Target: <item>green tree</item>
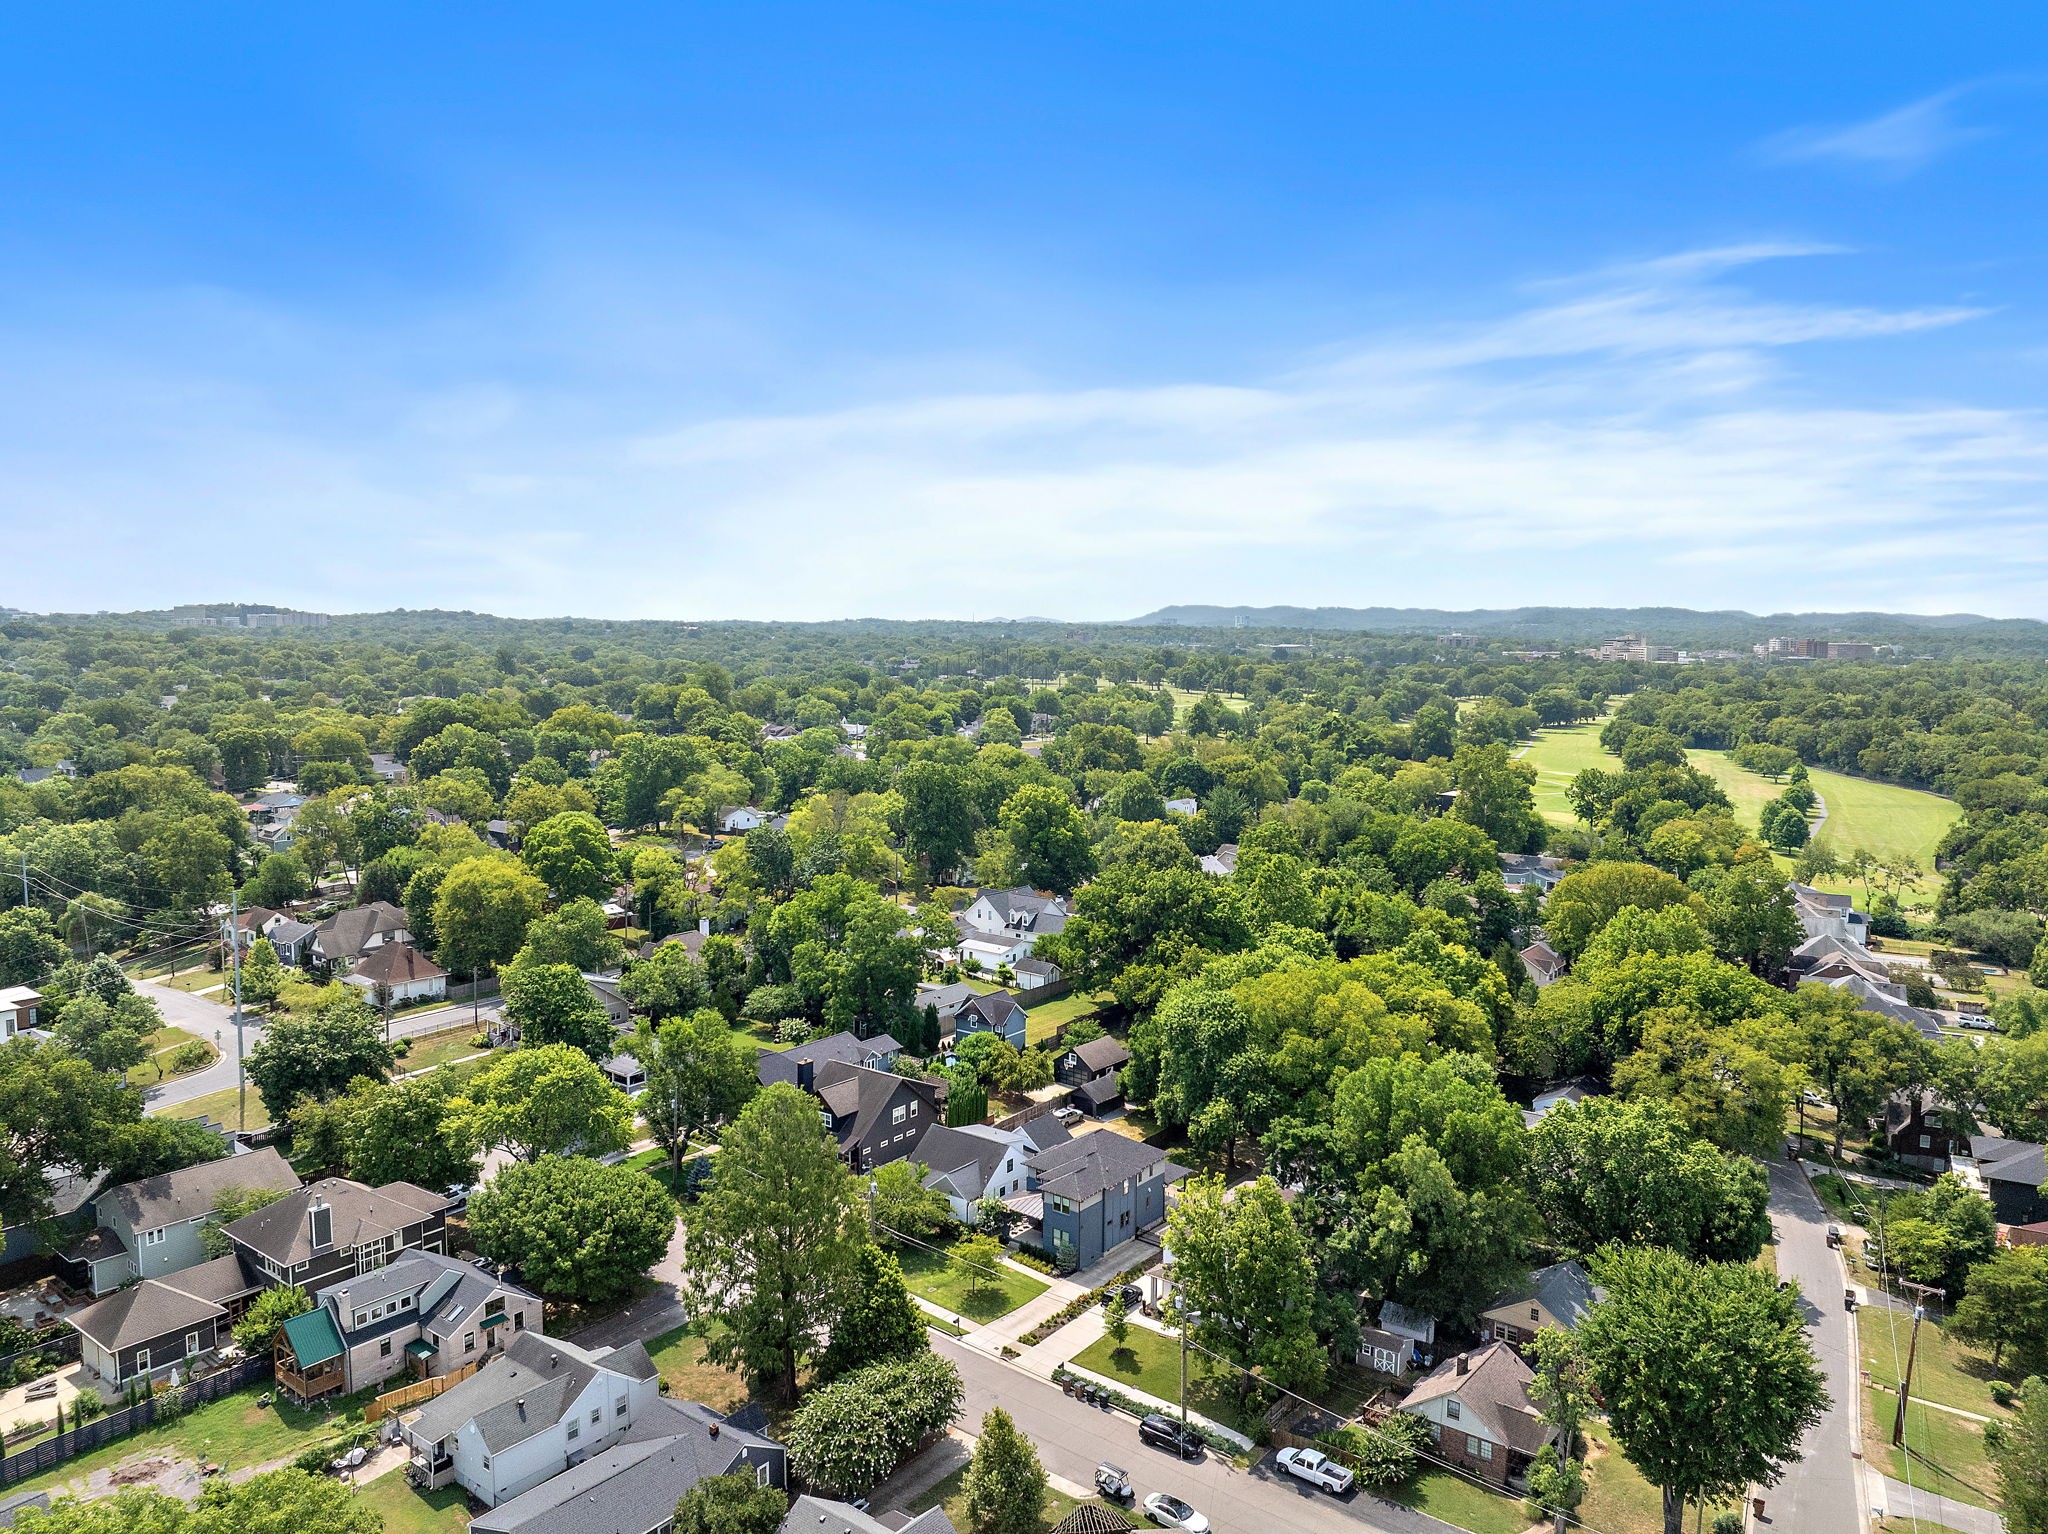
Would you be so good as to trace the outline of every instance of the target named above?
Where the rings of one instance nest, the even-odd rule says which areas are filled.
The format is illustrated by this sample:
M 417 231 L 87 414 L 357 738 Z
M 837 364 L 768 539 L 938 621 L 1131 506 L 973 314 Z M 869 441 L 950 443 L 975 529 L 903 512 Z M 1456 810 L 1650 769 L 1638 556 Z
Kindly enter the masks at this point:
M 361 1078 L 321 1109 L 325 1131 L 335 1141 L 339 1160 L 349 1177 L 374 1187 L 400 1180 L 433 1190 L 445 1190 L 477 1181 L 478 1162 L 467 1146 L 448 1133 L 449 1108 L 458 1090 L 453 1068 L 445 1067 L 428 1074 L 386 1083 Z M 303 1104 L 294 1115 L 295 1141 L 313 1138 L 315 1126 L 304 1122 Z
M 358 1076 L 383 1080 L 395 1059 L 375 1014 L 352 988 L 345 988 L 310 1015 L 292 1014 L 272 1020 L 246 1058 L 246 1072 L 273 1118 L 283 1120 L 302 1097 L 324 1100 L 340 1093 Z
M 637 1105 L 655 1141 L 668 1152 L 673 1175 L 680 1177 L 683 1154 L 692 1135 L 738 1113 L 758 1090 L 758 1053 L 745 1036 L 733 1033 L 717 1013 L 707 1008 L 657 1025 L 643 1023 L 632 1047 L 646 1075 L 646 1088 Z
M 1671 1007 L 1645 1013 L 1641 1044 L 1614 1069 L 1614 1089 L 1625 1098 L 1667 1102 L 1691 1130 L 1728 1150 L 1765 1157 L 1782 1146 L 1786 1113 L 1796 1077 L 1771 1053 L 1772 1036 L 1758 1023 L 1721 1027 L 1691 1008 Z
M 1130 1303 L 1122 1289 L 1117 1289 L 1104 1302 L 1105 1333 L 1110 1339 L 1114 1350 L 1121 1352 L 1127 1341 L 1129 1330 Z
M 624 948 L 620 937 L 608 928 L 605 912 L 595 900 L 581 896 L 536 919 L 528 929 L 520 955 L 520 962 L 568 965 L 581 972 L 603 971 L 617 964 Z
M 1552 943 L 1565 957 L 1576 958 L 1619 911 L 1631 905 L 1650 912 L 1685 904 L 1704 917 L 1704 902 L 1678 879 L 1643 863 L 1597 862 L 1570 873 L 1554 887 L 1544 906 L 1543 923 Z
M 1745 964 L 1754 974 L 1765 975 L 1779 969 L 1804 936 L 1787 886 L 1776 865 L 1764 859 L 1725 868 L 1704 869 L 1693 876 L 1692 885 L 1705 899 L 1704 919 L 1717 953 L 1728 961 Z
M 1279 1385 L 1298 1388 L 1314 1386 L 1322 1376 L 1325 1359 L 1314 1330 L 1315 1271 L 1307 1246 L 1277 1185 L 1269 1175 L 1241 1188 L 1227 1201 L 1220 1177 L 1189 1181 L 1168 1211 L 1166 1242 L 1175 1257 L 1174 1317 L 1195 1340 Z M 1248 1394 L 1251 1375 L 1240 1376 Z
M 210 1259 L 228 1255 L 232 1250 L 232 1243 L 223 1233 L 226 1227 L 245 1216 L 263 1208 L 285 1196 L 284 1190 L 268 1187 L 229 1186 L 217 1190 L 211 1208 L 201 1222 L 199 1237 L 203 1254 Z
M 913 1354 L 928 1348 L 927 1322 L 910 1297 L 897 1257 L 872 1243 L 863 1244 L 833 1304 L 828 1345 L 815 1363 L 818 1379 L 829 1382 L 878 1362 Z
M 303 860 L 292 852 L 266 854 L 255 875 L 243 886 L 241 893 L 245 905 L 282 909 L 298 901 L 309 898 L 313 892 L 312 880 Z
M 2006 1349 L 2012 1349 L 2024 1372 L 2048 1371 L 2048 1248 L 2027 1245 L 2000 1249 L 1969 1271 L 1965 1291 L 1947 1328 L 1953 1336 L 1991 1348 L 1993 1368 L 2002 1368 Z
M 1541 848 L 1545 832 L 1544 823 L 1534 804 L 1533 789 L 1537 775 L 1533 766 L 1512 759 L 1507 745 L 1498 742 L 1459 748 L 1452 764 L 1458 797 L 1452 814 L 1482 831 L 1504 852 L 1522 852 Z
M 9 1226 L 47 1220 L 51 1214 L 51 1173 L 59 1168 L 87 1174 L 108 1169 L 124 1129 L 140 1118 L 140 1094 L 58 1042 L 37 1042 L 19 1037 L 0 1045 L 0 1218 Z
M 631 1007 L 656 1021 L 689 1014 L 705 1006 L 715 1004 L 705 965 L 692 957 L 681 943 L 658 944 L 651 955 L 628 966 L 620 986 Z
M 1529 1185 L 1536 1211 L 1550 1243 L 1584 1257 L 1609 1244 L 1653 1244 L 1670 1248 L 1698 1260 L 1751 1261 L 1770 1237 L 1767 1177 L 1754 1160 L 1729 1154 L 1692 1134 L 1670 1104 L 1601 1097 L 1553 1108 L 1529 1135 Z
M 618 1038 L 610 1018 L 577 969 L 568 964 L 516 962 L 503 971 L 501 985 L 506 1016 L 520 1026 L 522 1042 L 529 1047 L 562 1043 L 579 1049 L 599 1063 L 618 1052 Z
M 962 1485 L 968 1528 L 976 1534 L 1037 1534 L 1043 1525 L 1048 1480 L 1030 1441 L 1019 1432 L 1010 1416 L 999 1407 L 990 1409 L 982 1418 L 979 1437 Z
M 121 997 L 111 1005 L 88 991 L 65 1004 L 56 1016 L 54 1034 L 96 1068 L 120 1075 L 146 1058 L 144 1038 L 161 1023 L 154 1003 L 132 993 Z
M 1008 843 L 1021 877 L 1032 886 L 1068 895 L 1096 871 L 1096 858 L 1087 836 L 1085 819 L 1064 792 L 1046 784 L 1023 784 L 1003 803 L 998 822 L 1001 837 Z
M 1815 1086 L 1835 1108 L 1834 1155 L 1841 1157 L 1847 1126 L 1867 1124 L 1893 1094 L 1910 1084 L 1925 1080 L 1931 1065 L 1925 1045 L 1911 1028 L 1893 1019 L 1861 1008 L 1859 999 L 1845 990 L 1817 983 L 1801 984 L 1794 997 L 1794 1031 L 1800 1058 Z
M 245 1001 L 266 1008 L 273 1005 L 282 991 L 286 978 L 283 966 L 268 938 L 258 937 L 251 945 L 241 965 L 241 994 Z
M 592 1303 L 627 1293 L 667 1251 L 675 1230 L 676 1208 L 671 1198 L 653 1181 L 629 1166 L 603 1164 L 583 1156 L 548 1156 L 506 1167 L 472 1196 L 467 1218 L 478 1249 L 494 1260 L 517 1265 L 525 1281 L 547 1295 Z
M 1799 1438 L 1819 1421 L 1829 1402 L 1822 1373 L 1806 1336 L 1797 1289 L 1779 1290 L 1770 1276 L 1745 1264 L 1699 1264 L 1655 1247 L 1612 1252 L 1595 1267 L 1606 1294 L 1579 1323 L 1578 1336 L 1617 1441 L 1629 1459 L 1662 1494 L 1665 1534 L 1682 1534 L 1685 1504 L 1741 1496 L 1750 1484 L 1773 1486 L 1796 1455 Z
M 599 1155 L 623 1149 L 632 1142 L 634 1117 L 631 1105 L 584 1053 L 566 1044 L 517 1049 L 488 1062 L 447 1105 L 447 1132 L 476 1154 L 500 1147 L 530 1162 L 544 1155 Z
M 66 947 L 49 915 L 35 906 L 16 906 L 0 912 L 0 987 L 39 986 L 67 956 Z
M 788 1498 L 779 1488 L 761 1484 L 752 1473 L 732 1472 L 700 1480 L 683 1495 L 675 1509 L 673 1534 L 776 1534 L 788 1510 Z
M 917 1161 L 902 1159 L 876 1168 L 867 1179 L 868 1208 L 875 1224 L 890 1233 L 928 1243 L 943 1238 L 957 1224 L 945 1194 L 923 1183 L 929 1169 Z
M 912 761 L 896 778 L 895 789 L 902 799 L 901 826 L 904 851 L 922 865 L 928 880 L 937 880 L 964 864 L 973 854 L 979 819 L 963 768 L 930 760 Z
M 441 964 L 457 973 L 475 973 L 510 960 L 524 943 L 528 928 L 540 914 L 547 889 L 540 881 L 518 864 L 504 858 L 476 857 L 457 863 L 441 878 L 433 897 L 432 918 Z M 413 893 L 408 885 L 408 908 Z
M 985 1293 L 1000 1287 L 1002 1276 L 1001 1262 L 1002 1250 L 993 1237 L 985 1234 L 970 1234 L 953 1247 L 950 1256 L 951 1266 L 958 1270 L 970 1293 Z
M 796 1397 L 799 1363 L 809 1348 L 814 1326 L 844 1284 L 864 1242 L 852 1181 L 822 1126 L 814 1099 L 794 1086 L 778 1083 L 757 1094 L 721 1136 L 721 1151 L 710 1186 L 688 1213 L 684 1277 L 696 1309 L 719 1315 L 727 1327 L 709 1345 L 714 1361 L 742 1367 L 786 1403 Z
M 603 824 L 591 813 L 569 812 L 545 820 L 529 829 L 520 847 L 520 858 L 545 885 L 552 899 L 559 904 L 584 897 L 598 902 L 609 897 L 617 880 L 617 858 Z
M 312 1300 L 303 1289 L 296 1286 L 281 1286 L 264 1290 L 252 1301 L 243 1316 L 233 1327 L 234 1339 L 247 1355 L 266 1358 L 273 1352 L 277 1337 L 285 1322 L 312 1309 Z
M 1127 1010 L 1150 1011 L 1172 980 L 1198 967 L 1204 956 L 1242 948 L 1250 936 L 1226 886 L 1195 869 L 1190 858 L 1187 866 L 1156 870 L 1134 863 L 1111 866 L 1076 893 L 1073 915 L 1060 933 L 1041 938 L 1033 952 L 1056 963 L 1078 990 L 1109 990 Z
M 1998 1478 L 2002 1513 L 2007 1534 L 2048 1534 L 2048 1377 L 2036 1376 L 2025 1382 L 2012 1420 L 1986 1425 L 1986 1448 Z
M 964 1390 L 954 1365 L 926 1350 L 905 1358 L 876 1364 L 840 1379 L 814 1392 L 792 1416 L 785 1437 L 792 1467 L 811 1485 L 840 1496 L 865 1494 L 889 1474 L 925 1439 L 948 1426 L 958 1411 Z

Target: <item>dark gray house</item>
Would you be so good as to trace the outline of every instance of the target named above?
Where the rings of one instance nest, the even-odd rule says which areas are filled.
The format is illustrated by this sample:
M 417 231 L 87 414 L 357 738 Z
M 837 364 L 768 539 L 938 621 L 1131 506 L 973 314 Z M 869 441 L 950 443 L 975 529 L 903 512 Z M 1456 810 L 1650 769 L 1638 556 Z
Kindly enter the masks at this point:
M 1055 1063 L 1056 1079 L 1072 1088 L 1067 1099 L 1074 1106 L 1099 1118 L 1123 1099 L 1117 1072 L 1131 1059 L 1128 1049 L 1118 1040 L 1106 1036 L 1071 1047 L 1059 1055 Z
M 236 1254 L 269 1285 L 293 1284 L 311 1291 L 381 1268 L 403 1250 L 444 1251 L 447 1198 L 399 1181 L 375 1189 L 347 1179 L 330 1178 L 317 1181 L 224 1227 Z
M 1026 1047 L 1027 1013 L 1008 993 L 998 991 L 975 997 L 961 1005 L 953 1016 L 955 1043 L 976 1032 L 991 1032 L 1006 1039 L 1020 1051 Z
M 903 1047 L 888 1033 L 864 1040 L 844 1031 L 781 1051 L 761 1051 L 756 1068 L 763 1087 L 782 1081 L 812 1091 L 818 1069 L 829 1064 L 846 1064 L 884 1071 L 891 1070 Z
M 1160 1224 L 1164 1219 L 1166 1186 L 1188 1175 L 1156 1147 L 1107 1131 L 1096 1131 L 1047 1147 L 1030 1158 L 1031 1180 L 1042 1201 L 1042 1227 L 1046 1249 L 1068 1269 L 1087 1267 L 1113 1248 Z
M 1980 1135 L 1969 1141 L 1970 1157 L 2002 1224 L 2018 1226 L 2048 1219 L 2048 1149 L 2041 1144 Z
M 102 1379 L 119 1387 L 161 1379 L 177 1368 L 188 1368 L 229 1343 L 231 1327 L 258 1288 L 233 1255 L 191 1266 L 164 1278 L 150 1278 L 122 1289 L 65 1319 L 80 1334 L 81 1360 Z
M 941 1084 L 842 1062 L 829 1062 L 816 1071 L 813 1089 L 822 1106 L 822 1114 L 848 1165 L 857 1173 L 910 1156 L 927 1130 L 944 1122 L 945 1087 Z

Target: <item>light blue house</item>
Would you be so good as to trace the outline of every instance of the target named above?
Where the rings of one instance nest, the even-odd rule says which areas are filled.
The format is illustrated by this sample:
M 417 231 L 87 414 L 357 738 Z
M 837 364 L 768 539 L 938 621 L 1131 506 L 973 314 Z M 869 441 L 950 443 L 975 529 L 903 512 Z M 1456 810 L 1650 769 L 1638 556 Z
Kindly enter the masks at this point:
M 1057 1262 L 1069 1271 L 1091 1265 L 1109 1251 L 1164 1221 L 1166 1186 L 1187 1176 L 1186 1170 L 1169 1162 L 1161 1149 L 1112 1132 L 1097 1131 L 1054 1144 L 1029 1158 L 1031 1181 L 1042 1202 L 1041 1216 L 1045 1247 Z

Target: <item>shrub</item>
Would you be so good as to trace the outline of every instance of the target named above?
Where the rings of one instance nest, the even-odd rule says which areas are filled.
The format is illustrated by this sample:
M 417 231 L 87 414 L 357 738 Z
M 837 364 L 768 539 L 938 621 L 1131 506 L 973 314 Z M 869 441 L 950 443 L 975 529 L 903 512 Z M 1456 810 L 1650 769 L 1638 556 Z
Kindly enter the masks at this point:
M 2000 1406 L 2009 1408 L 2014 1405 L 2018 1397 L 2018 1392 L 2012 1384 L 2003 1380 L 1992 1380 L 1988 1386 L 1989 1394 L 1994 1402 Z
M 188 1042 L 176 1049 L 169 1058 L 169 1068 L 173 1074 L 187 1074 L 206 1068 L 214 1061 L 214 1053 L 208 1045 L 196 1039 Z
M 1403 1484 L 1415 1474 L 1419 1466 L 1418 1454 L 1430 1445 L 1429 1426 L 1419 1417 L 1403 1412 L 1392 1413 L 1376 1429 L 1346 1428 L 1331 1437 L 1362 1484 L 1370 1488 L 1385 1488 Z
M 392 1047 L 394 1056 L 399 1059 L 405 1059 L 412 1052 L 412 1041 L 408 1038 L 402 1038 L 394 1042 Z

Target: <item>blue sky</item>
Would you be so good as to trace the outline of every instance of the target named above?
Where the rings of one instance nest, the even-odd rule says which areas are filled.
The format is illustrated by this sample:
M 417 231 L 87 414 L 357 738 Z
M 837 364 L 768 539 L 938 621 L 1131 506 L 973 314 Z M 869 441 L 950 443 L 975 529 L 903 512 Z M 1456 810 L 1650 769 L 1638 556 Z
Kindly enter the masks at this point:
M 2048 23 L 2039 5 L 961 5 L 110 7 L 0 18 L 0 604 L 74 610 L 244 598 L 343 612 L 400 606 L 653 617 L 1128 616 L 1171 601 L 1470 607 L 1545 602 L 2048 614 Z

